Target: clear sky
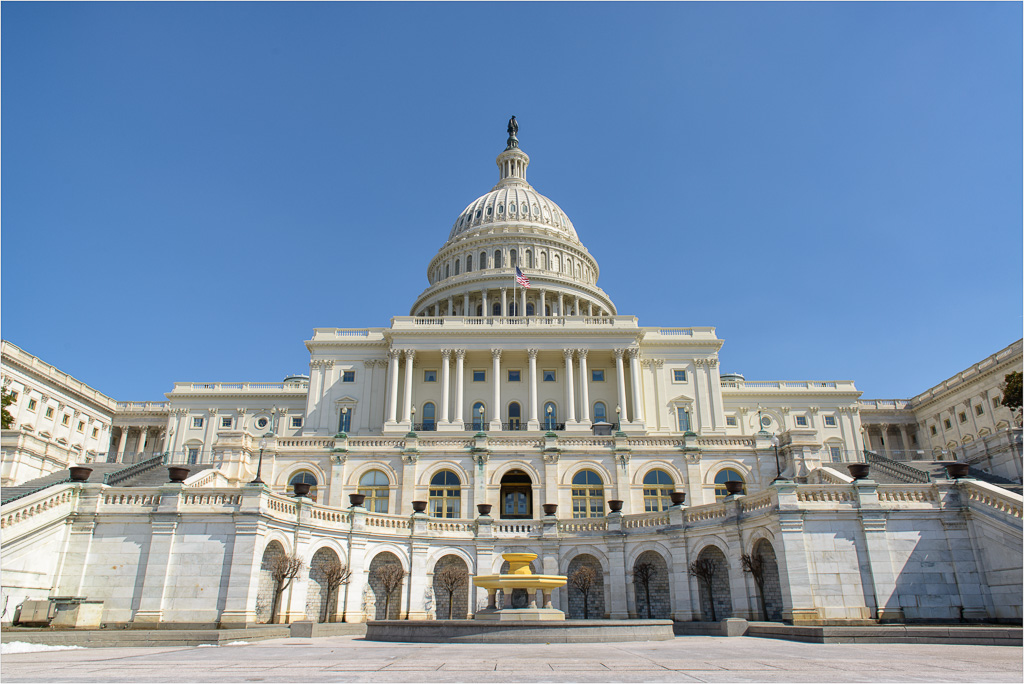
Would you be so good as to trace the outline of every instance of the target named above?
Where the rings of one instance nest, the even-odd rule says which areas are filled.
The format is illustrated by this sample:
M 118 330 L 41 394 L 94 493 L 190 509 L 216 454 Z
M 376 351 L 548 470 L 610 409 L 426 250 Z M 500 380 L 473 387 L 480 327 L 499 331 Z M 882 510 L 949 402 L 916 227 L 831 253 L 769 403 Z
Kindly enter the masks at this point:
M 274 381 L 309 368 L 304 342 L 316 327 L 387 326 L 393 315 L 405 315 L 426 282 L 426 267 L 465 205 L 494 185 L 508 117 L 516 114 L 532 185 L 563 207 L 601 268 L 599 283 L 619 308 L 649 326 L 713 325 L 722 339 L 721 369 L 755 379 L 853 379 L 867 397 L 913 396 L 1022 336 L 1022 3 L 350 4 L 302 3 L 2 3 L 2 331 L 5 338 L 119 400 L 160 400 L 176 381 Z

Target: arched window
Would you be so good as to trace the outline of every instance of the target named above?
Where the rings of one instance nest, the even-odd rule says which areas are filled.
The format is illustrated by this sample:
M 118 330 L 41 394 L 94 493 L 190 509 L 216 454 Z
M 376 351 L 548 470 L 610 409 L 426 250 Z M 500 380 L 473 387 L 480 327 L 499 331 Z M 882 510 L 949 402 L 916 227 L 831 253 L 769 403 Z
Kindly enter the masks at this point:
M 547 270 L 548 266 L 547 259 L 547 252 L 541 252 L 539 256 L 539 265 L 541 270 Z
M 446 263 L 445 268 L 445 278 L 451 277 L 450 276 L 450 265 Z
M 526 268 L 533 268 L 533 259 L 531 250 L 526 250 L 524 254 L 524 264 Z
M 424 404 L 422 411 L 422 430 L 427 431 L 432 431 L 436 430 L 435 413 L 436 415 L 435 404 L 431 402 L 428 402 Z
M 476 402 L 472 408 L 472 414 L 471 418 L 472 422 L 472 429 L 476 431 L 480 431 L 484 430 L 486 416 L 484 404 L 481 402 Z
M 473 268 L 473 258 L 471 254 L 466 257 L 466 273 L 472 272 Z
M 577 261 L 575 268 L 575 275 L 576 279 L 580 279 L 581 277 L 581 267 L 579 263 Z
M 526 306 L 526 315 L 529 316 L 533 316 L 535 313 L 535 307 L 533 303 L 532 302 L 528 302 Z
M 461 260 L 457 259 L 455 263 L 454 273 L 456 276 L 460 274 L 461 264 Z
M 674 488 L 674 481 L 664 470 L 652 470 L 643 477 L 643 488 L 645 512 L 666 511 L 671 505 L 670 495 Z
M 547 402 L 544 407 L 544 429 L 549 430 L 555 430 L 557 426 L 557 408 L 553 402 Z
M 508 303 L 509 314 L 508 312 L 508 316 L 519 316 L 518 301 L 512 301 Z
M 495 302 L 492 306 L 492 316 L 501 316 L 501 306 L 500 302 Z
M 597 473 L 591 470 L 581 470 L 572 478 L 572 496 L 573 518 L 604 517 L 604 494 L 603 481 Z
M 476 314 L 477 317 L 481 317 L 484 315 L 482 303 L 481 305 L 477 305 Z
M 557 254 L 552 256 L 552 270 L 556 272 L 560 272 L 560 258 Z
M 743 478 L 736 470 L 726 468 L 718 472 L 715 477 L 715 497 L 717 502 L 729 495 L 725 487 L 725 483 L 729 481 L 735 481 L 744 482 Z M 746 494 L 746 488 L 744 484 L 740 494 Z
M 517 430 L 521 429 L 521 405 L 517 402 L 513 402 L 509 404 L 508 413 L 508 430 Z
M 517 251 L 513 248 L 510 252 L 510 267 L 515 267 L 518 265 L 517 258 Z
M 607 416 L 606 405 L 602 402 L 595 402 L 593 411 L 594 417 L 594 422 L 607 422 Z
M 481 252 L 479 256 L 479 269 L 483 270 L 487 268 L 487 257 L 485 252 Z
M 294 485 L 297 483 L 307 484 L 311 485 L 308 497 L 315 501 L 317 498 L 317 481 L 315 476 L 309 471 L 300 471 L 290 478 L 286 492 L 290 495 L 294 495 Z
M 439 518 L 459 518 L 461 513 L 461 484 L 457 475 L 450 470 L 443 470 L 431 477 L 429 493 L 429 516 Z
M 495 250 L 494 255 L 494 268 L 502 268 L 502 254 L 500 250 Z
M 378 513 L 388 513 L 389 489 L 390 483 L 386 474 L 379 470 L 372 470 L 361 476 L 357 492 L 365 496 L 364 506 L 368 511 Z

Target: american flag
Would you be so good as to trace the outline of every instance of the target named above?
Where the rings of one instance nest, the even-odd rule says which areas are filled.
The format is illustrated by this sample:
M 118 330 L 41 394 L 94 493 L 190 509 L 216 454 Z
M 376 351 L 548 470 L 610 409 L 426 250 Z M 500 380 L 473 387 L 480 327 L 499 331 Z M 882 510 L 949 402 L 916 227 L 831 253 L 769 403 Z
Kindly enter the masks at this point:
M 518 284 L 525 288 L 530 288 L 530 282 L 527 276 L 524 275 L 520 269 L 516 266 L 516 274 L 515 278 Z

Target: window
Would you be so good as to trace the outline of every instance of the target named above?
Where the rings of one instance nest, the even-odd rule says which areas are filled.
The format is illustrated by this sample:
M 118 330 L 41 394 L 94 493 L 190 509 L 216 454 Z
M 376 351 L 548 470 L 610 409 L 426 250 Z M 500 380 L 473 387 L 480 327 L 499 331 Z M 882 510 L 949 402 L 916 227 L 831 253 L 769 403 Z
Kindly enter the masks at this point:
M 993 408 L 997 408 L 999 407 L 1001 402 L 999 396 L 994 396 L 991 400 L 992 406 Z
M 535 316 L 535 306 L 533 302 L 528 302 L 526 308 L 526 316 Z
M 259 417 L 256 421 L 256 426 L 260 429 L 266 429 L 269 424 L 269 419 L 265 417 Z
M 943 422 L 945 429 L 951 429 L 952 425 L 951 426 L 951 422 L 948 418 L 943 420 Z
M 979 416 L 984 414 L 984 405 L 979 403 L 975 405 L 976 416 L 977 415 Z
M 70 415 L 65 413 L 62 417 L 62 425 L 68 425 L 70 421 Z
M 602 369 L 591 369 L 591 382 L 604 382 L 605 378 L 605 371 Z
M 11 400 L 16 402 L 20 394 L 16 391 L 11 391 L 10 395 L 11 399 Z
M 737 425 L 737 418 L 734 416 L 727 416 L 726 419 L 726 425 L 732 427 L 736 427 Z
M 542 382 L 555 382 L 556 380 L 555 370 L 542 370 Z
M 446 264 L 445 267 L 445 278 L 451 277 L 450 276 L 450 265 Z
M 965 423 L 967 420 L 967 416 L 965 412 L 960 412 L 958 415 L 958 419 L 960 423 Z
M 691 430 L 689 412 L 683 407 L 677 407 L 678 430 L 681 432 L 686 432 Z
M 837 425 L 836 418 L 834 415 L 825 415 L 824 418 L 824 426 L 834 427 Z
M 517 251 L 513 248 L 510 252 L 509 267 L 515 267 L 518 265 L 517 256 Z
M 517 402 L 513 402 L 509 404 L 508 413 L 508 430 L 517 430 L 521 429 L 521 405 Z
M 28 410 L 33 411 L 36 409 L 37 403 L 35 399 L 29 399 L 28 406 L 27 405 Z
M 557 427 L 557 408 L 553 402 L 547 402 L 544 407 L 544 429 L 549 430 L 555 430 Z
M 494 253 L 494 268 L 502 268 L 502 254 L 500 250 L 496 250 Z
M 485 252 L 481 252 L 479 256 L 479 269 L 483 269 L 487 268 L 487 257 Z
M 223 428 L 230 429 L 232 426 L 232 417 L 222 417 L 221 422 L 221 427 Z
M 677 369 L 673 371 L 673 382 L 687 382 L 686 370 L 681 369 Z
M 596 402 L 594 405 L 594 422 L 607 422 L 607 414 L 606 405 L 602 402 Z
M 461 484 L 457 475 L 450 470 L 443 470 L 431 477 L 429 493 L 429 516 L 437 518 L 459 518 L 461 513 L 461 502 L 460 498 Z
M 643 477 L 643 489 L 645 512 L 655 512 L 668 510 L 671 505 L 670 495 L 674 490 L 674 481 L 664 470 L 652 470 Z
M 715 476 L 715 493 L 716 501 L 720 501 L 729 495 L 725 487 L 725 482 L 730 481 L 736 481 L 743 482 L 742 476 L 736 471 L 732 469 L 724 469 Z M 740 493 L 746 494 L 745 484 Z
M 199 457 L 199 447 L 189 447 L 187 450 L 187 460 L 188 464 L 197 464 Z
M 802 427 L 806 427 L 808 423 L 806 416 L 796 416 L 795 421 L 795 425 Z
M 77 427 L 77 431 L 79 432 L 83 432 L 84 430 L 85 425 L 84 421 L 79 421 Z
M 301 428 L 303 423 L 303 417 L 291 417 L 291 428 Z
M 466 270 L 467 274 L 473 270 L 473 258 L 471 254 L 466 257 Z
M 351 421 L 354 409 L 350 407 L 343 407 L 340 409 L 339 428 L 339 432 L 346 433 L 350 432 Z
M 934 436 L 937 435 L 937 430 L 935 426 L 936 425 L 931 425 L 930 428 L 930 434 Z
M 508 370 L 508 382 L 521 382 L 521 370 Z
M 54 410 L 53 407 L 47 407 L 45 413 L 45 417 L 48 418 L 52 418 L 54 414 Z M 30 404 L 32 403 L 31 401 Z
M 290 495 L 294 495 L 294 485 L 298 483 L 311 485 L 308 495 L 309 498 L 316 501 L 317 497 L 317 481 L 315 476 L 311 473 L 307 471 L 302 471 L 292 476 L 289 481 L 286 493 Z
M 436 430 L 436 413 L 435 404 L 431 402 L 428 402 L 423 405 L 422 414 L 422 430 L 427 431 L 431 431 Z
M 500 302 L 495 302 L 492 306 L 492 316 L 501 316 L 501 306 Z
M 388 513 L 390 483 L 386 474 L 378 470 L 373 470 L 364 474 L 359 481 L 358 493 L 365 496 L 364 506 L 368 511 L 376 513 Z
M 482 402 L 477 402 L 473 405 L 471 418 L 472 422 L 472 430 L 480 431 L 484 429 L 486 415 L 485 412 L 485 408 Z
M 486 382 L 486 370 L 473 370 L 473 382 Z
M 342 372 L 342 382 L 346 383 L 350 383 L 355 382 L 355 370 L 346 370 Z
M 829 446 L 829 451 L 832 462 L 842 462 L 842 450 L 840 446 Z
M 460 259 L 455 261 L 454 273 L 457 277 L 460 273 L 461 263 Z
M 572 496 L 573 518 L 580 518 L 603 517 L 604 513 L 604 494 L 603 481 L 597 473 L 591 470 L 581 470 L 572 478 Z
M 437 382 L 437 370 L 424 370 L 424 382 Z
M 91 432 L 92 439 L 93 438 L 97 438 L 98 437 L 99 429 L 94 427 Z

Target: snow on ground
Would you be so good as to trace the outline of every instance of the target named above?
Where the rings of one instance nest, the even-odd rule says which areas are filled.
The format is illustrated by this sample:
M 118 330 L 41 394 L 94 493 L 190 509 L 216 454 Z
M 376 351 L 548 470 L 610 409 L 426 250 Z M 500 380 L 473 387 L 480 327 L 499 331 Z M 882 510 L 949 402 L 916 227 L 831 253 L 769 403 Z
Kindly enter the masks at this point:
M 6 643 L 0 644 L 0 655 L 64 650 L 81 649 L 84 647 L 79 646 L 57 645 L 48 645 L 15 641 Z

